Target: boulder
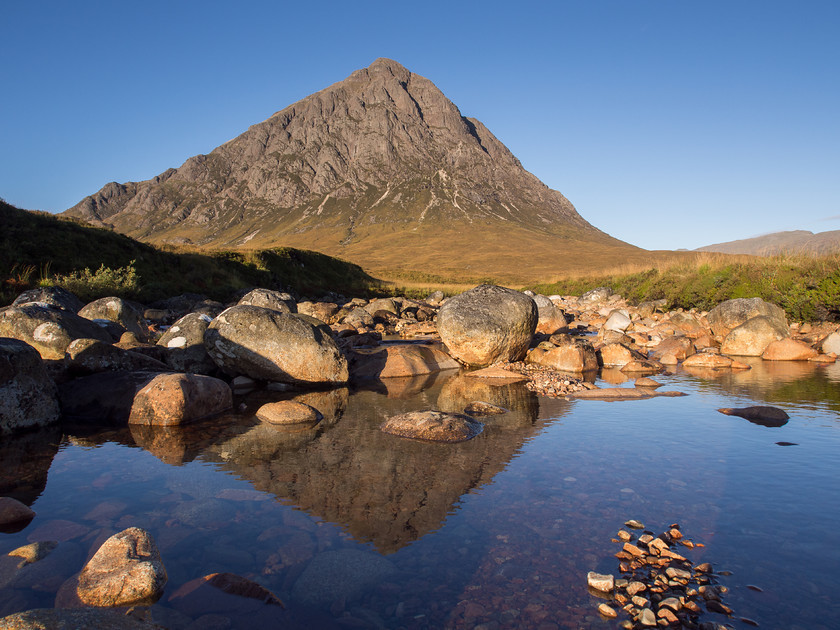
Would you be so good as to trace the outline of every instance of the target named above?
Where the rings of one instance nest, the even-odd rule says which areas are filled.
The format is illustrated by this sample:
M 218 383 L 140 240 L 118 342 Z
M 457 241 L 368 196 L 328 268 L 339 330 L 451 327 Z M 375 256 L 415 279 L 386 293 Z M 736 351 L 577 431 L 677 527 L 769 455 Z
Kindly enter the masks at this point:
M 536 332 L 551 335 L 565 328 L 569 324 L 563 311 L 548 300 L 548 305 L 538 305 L 538 320 Z
M 134 370 L 165 371 L 169 369 L 167 365 L 142 353 L 125 350 L 95 339 L 75 339 L 67 348 L 65 359 L 69 375 L 83 375 L 106 371 L 125 370 L 130 371 Z
M 335 323 L 335 316 L 339 313 L 340 308 L 337 304 L 330 302 L 300 302 L 297 306 L 297 313 L 304 314 L 313 317 L 327 324 Z
M 778 361 L 798 361 L 809 360 L 817 358 L 819 354 L 815 349 L 806 343 L 788 338 L 771 342 L 765 349 L 761 356 L 763 360 Z
M 73 339 L 84 338 L 92 338 L 109 343 L 113 340 L 101 327 L 85 318 L 64 310 L 38 303 L 30 303 L 15 307 L 10 307 L 0 313 L 0 337 L 7 337 L 21 340 L 33 347 L 44 359 L 63 360 L 67 348 Z
M 13 301 L 12 306 L 18 306 L 29 303 L 41 303 L 76 314 L 84 305 L 80 299 L 69 291 L 62 287 L 54 286 L 49 287 L 41 287 L 28 290 L 23 292 Z
M 755 424 L 770 427 L 780 427 L 786 424 L 789 420 L 789 416 L 784 410 L 770 406 L 753 406 L 744 408 L 722 408 L 717 410 L 722 414 L 741 417 L 746 419 Z
M 721 369 L 748 369 L 751 367 L 734 360 L 729 357 L 710 352 L 703 352 L 692 355 L 683 361 L 683 367 L 692 368 Z
M 787 322 L 785 313 L 783 309 L 760 298 L 738 298 L 725 301 L 708 312 L 707 319 L 714 334 L 721 337 L 725 337 L 733 330 L 756 316 L 762 316 L 773 322 L 776 328 L 787 330 Z
M 256 288 L 248 293 L 239 300 L 238 305 L 249 305 L 262 307 L 285 313 L 293 313 L 297 312 L 297 307 L 296 302 L 290 294 L 263 288 Z
M 20 340 L 0 337 L 0 435 L 11 433 L 15 430 L 47 425 L 58 421 L 60 414 L 57 387 L 49 376 L 41 358 L 34 348 Z
M 320 421 L 323 417 L 319 411 L 313 407 L 307 404 L 295 401 L 280 401 L 262 405 L 256 412 L 256 416 L 261 420 L 273 424 L 289 424 L 312 423 Z
M 132 332 L 141 340 L 146 340 L 148 336 L 148 329 L 143 318 L 142 313 L 121 298 L 112 296 L 99 299 L 87 304 L 78 312 L 79 316 L 92 321 L 103 320 L 116 323 L 125 331 Z
M 282 313 L 261 307 L 236 305 L 222 312 L 208 327 L 204 340 L 208 353 L 220 368 L 233 375 L 243 375 L 262 380 L 307 384 L 330 382 L 342 383 L 348 380 L 347 362 L 330 336 L 328 327 L 314 326 L 311 319 L 299 315 Z
M 615 343 L 605 345 L 598 350 L 597 354 L 600 358 L 600 364 L 606 367 L 622 367 L 636 360 L 642 360 L 647 359 L 641 353 L 628 347 L 625 344 Z
M 616 309 L 610 312 L 603 326 L 604 329 L 613 331 L 624 332 L 629 328 L 632 323 L 629 313 L 626 309 Z
M 488 366 L 498 361 L 519 361 L 526 353 L 536 328 L 538 317 L 536 304 L 530 297 L 513 290 L 492 285 L 482 285 L 447 300 L 438 313 L 437 329 L 451 356 L 467 365 L 479 367 Z
M 358 350 L 352 351 L 350 355 L 350 375 L 355 380 L 362 380 L 384 378 L 413 376 L 432 373 L 442 370 L 460 368 L 460 364 L 441 349 L 439 345 L 413 344 L 389 344 L 370 351 Z
M 383 432 L 403 437 L 438 442 L 461 442 L 472 438 L 481 433 L 484 425 L 470 416 L 462 414 L 433 411 L 416 411 L 402 414 L 388 418 L 380 427 Z
M 156 376 L 135 395 L 128 419 L 129 424 L 141 424 L 161 426 L 168 426 L 184 424 L 224 412 L 232 408 L 232 393 L 228 384 L 222 380 L 207 376 L 191 374 L 161 374 Z
M 589 304 L 606 301 L 613 293 L 612 289 L 605 287 L 599 287 L 584 293 L 579 299 L 580 302 L 584 304 Z
M 160 597 L 167 580 L 167 574 L 154 540 L 149 533 L 142 529 L 131 527 L 108 538 L 83 568 L 78 577 L 77 594 L 80 601 L 86 605 L 102 607 L 127 606 L 154 602 Z
M 529 351 L 525 359 L 526 362 L 544 366 L 556 370 L 568 372 L 580 373 L 598 370 L 598 362 L 596 353 L 593 347 L 585 342 L 573 342 L 562 346 L 555 346 L 549 349 L 538 347 Z
M 0 532 L 11 532 L 20 530 L 34 518 L 35 512 L 27 506 L 14 498 L 8 497 L 0 497 Z
M 377 311 L 386 311 L 396 316 L 400 316 L 400 309 L 398 306 L 396 301 L 392 298 L 381 298 L 373 300 L 368 304 L 363 307 L 367 312 L 373 316 L 375 315 Z
M 208 315 L 196 313 L 189 313 L 175 322 L 158 340 L 157 345 L 167 349 L 166 363 L 175 371 L 188 372 L 199 374 L 213 374 L 217 369 L 216 363 L 210 357 L 204 344 L 204 336 L 207 329 L 212 320 Z
M 651 351 L 652 356 L 657 357 L 663 357 L 669 354 L 679 361 L 695 353 L 695 346 L 691 338 L 684 336 L 672 336 L 664 339 L 655 346 Z
M 780 325 L 778 321 L 760 314 L 731 329 L 724 339 L 721 345 L 721 353 L 729 355 L 752 356 L 760 356 L 771 342 L 789 337 L 789 332 L 786 326 Z
M 833 332 L 826 337 L 822 342 L 821 347 L 822 352 L 826 354 L 832 353 L 840 356 L 840 332 Z

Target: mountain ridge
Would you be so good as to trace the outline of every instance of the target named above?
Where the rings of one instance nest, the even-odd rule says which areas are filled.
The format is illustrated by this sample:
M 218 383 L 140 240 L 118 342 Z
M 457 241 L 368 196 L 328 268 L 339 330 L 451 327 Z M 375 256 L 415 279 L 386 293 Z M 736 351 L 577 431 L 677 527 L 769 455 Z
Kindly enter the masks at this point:
M 796 254 L 823 255 L 840 251 L 840 230 L 828 231 L 815 233 L 807 230 L 793 230 L 772 233 L 746 239 L 742 239 L 709 245 L 698 248 L 693 251 L 714 252 L 733 254 L 745 254 L 763 256 L 783 254 Z
M 591 256 L 594 245 L 608 255 L 637 256 L 645 251 L 614 238 L 589 224 L 560 192 L 551 189 L 522 167 L 518 159 L 477 119 L 464 117 L 432 82 L 389 59 L 381 58 L 345 78 L 281 110 L 208 153 L 189 158 L 181 165 L 144 182 L 110 183 L 64 213 L 157 244 L 191 244 L 213 248 L 263 248 L 284 245 L 313 249 L 348 259 L 375 270 L 432 268 L 449 273 L 466 267 L 470 273 L 504 277 L 510 270 L 509 256 L 529 251 L 542 278 L 565 265 L 550 262 L 566 249 Z M 582 262 L 572 255 L 565 266 Z

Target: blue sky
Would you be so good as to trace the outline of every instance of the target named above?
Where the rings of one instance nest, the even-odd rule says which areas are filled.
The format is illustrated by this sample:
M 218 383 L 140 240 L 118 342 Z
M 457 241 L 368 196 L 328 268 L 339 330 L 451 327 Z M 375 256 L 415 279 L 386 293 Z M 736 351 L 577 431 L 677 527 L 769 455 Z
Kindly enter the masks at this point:
M 567 196 L 587 220 L 616 237 L 648 249 L 688 248 L 788 229 L 840 230 L 840 1 L 707 0 L 703 1 L 653 0 L 522 2 L 323 2 L 318 3 L 182 1 L 154 2 L 2 0 L 0 51 L 0 197 L 23 208 L 63 211 L 108 182 L 145 180 L 197 153 L 206 153 L 284 107 L 370 64 L 376 57 L 389 57 L 433 81 L 468 116 L 480 119 L 538 178 Z

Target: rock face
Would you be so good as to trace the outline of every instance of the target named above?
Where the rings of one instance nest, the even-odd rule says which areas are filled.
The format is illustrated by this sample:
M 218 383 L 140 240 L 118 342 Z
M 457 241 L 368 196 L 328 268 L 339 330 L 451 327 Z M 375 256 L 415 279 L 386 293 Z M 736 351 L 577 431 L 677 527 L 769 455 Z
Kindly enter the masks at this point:
M 158 340 L 157 345 L 168 349 L 166 360 L 168 365 L 176 371 L 189 372 L 200 374 L 211 374 L 218 368 L 210 357 L 204 344 L 204 335 L 212 319 L 208 315 L 197 313 L 189 313 L 176 321 Z
M 389 239 L 389 249 L 412 252 L 413 268 L 461 268 L 464 261 L 479 264 L 492 276 L 511 271 L 510 260 L 503 256 L 490 268 L 486 249 L 466 246 L 487 237 L 496 251 L 529 252 L 529 268 L 539 258 L 556 266 L 557 251 L 573 242 L 595 243 L 641 257 L 643 252 L 605 235 L 586 222 L 563 195 L 541 184 L 480 121 L 467 118 L 427 79 L 413 73 L 391 59 L 379 59 L 345 79 L 278 112 L 207 155 L 198 155 L 146 182 L 107 185 L 69 210 L 67 214 L 155 243 L 184 237 L 196 243 L 259 248 L 287 245 L 315 249 L 363 264 L 383 259 L 383 238 Z
M 382 431 L 398 436 L 439 442 L 461 442 L 472 438 L 479 434 L 483 428 L 483 424 L 470 416 L 460 414 L 435 411 L 415 411 L 388 418 L 380 427 Z
M 739 298 L 725 301 L 708 312 L 707 319 L 714 334 L 723 337 L 735 328 L 742 325 L 750 319 L 757 316 L 764 316 L 778 328 L 787 330 L 787 322 L 785 314 L 782 308 L 756 297 L 757 298 Z
M 16 298 L 12 304 L 14 306 L 35 302 L 39 302 L 45 304 L 73 313 L 77 313 L 82 309 L 84 305 L 79 298 L 62 287 L 53 286 L 51 287 L 41 287 L 28 290 L 22 293 Z
M 49 376 L 37 351 L 26 343 L 20 340 L 0 337 L 0 435 L 10 433 L 18 429 L 42 426 L 56 422 L 60 413 L 56 386 Z
M 134 399 L 128 420 L 129 424 L 144 424 L 162 426 L 179 425 L 221 413 L 232 408 L 232 393 L 230 387 L 222 380 L 207 376 L 191 374 L 161 374 L 154 378 L 138 392 Z
M 108 538 L 81 571 L 78 578 L 77 595 L 84 604 L 102 607 L 124 606 L 155 601 L 160 596 L 167 581 L 167 574 L 154 540 L 146 531 L 133 526 Z
M 94 301 L 86 305 L 78 312 L 79 316 L 92 320 L 104 320 L 116 323 L 125 331 L 134 333 L 138 339 L 145 340 L 149 335 L 141 313 L 124 300 L 118 297 L 106 297 Z
M 81 375 L 106 371 L 125 370 L 131 371 L 135 370 L 168 371 L 167 365 L 149 356 L 136 352 L 128 351 L 94 339 L 77 339 L 70 343 L 66 351 L 65 362 L 71 374 Z
M 234 306 L 222 312 L 210 325 L 205 334 L 205 345 L 209 354 L 219 367 L 231 374 L 239 374 L 262 380 L 307 384 L 324 383 L 342 383 L 348 380 L 347 361 L 341 354 L 334 342 L 323 329 L 315 326 L 303 316 L 282 313 L 272 310 L 254 306 Z
M 771 342 L 782 339 L 787 337 L 789 333 L 787 327 L 780 325 L 777 319 L 773 319 L 760 315 L 754 317 L 735 327 L 727 334 L 721 346 L 721 352 L 725 354 L 748 356 L 760 356 Z
M 536 329 L 538 318 L 537 307 L 532 298 L 516 291 L 492 285 L 481 285 L 446 301 L 439 311 L 437 325 L 441 338 L 452 356 L 466 365 L 478 367 L 487 366 L 498 361 L 517 361 L 524 357 Z
M 30 303 L 15 307 L 11 307 L 0 313 L 0 337 L 8 337 L 24 341 L 37 350 L 43 359 L 63 359 L 67 348 L 73 339 L 90 338 L 110 343 L 112 339 L 101 327 L 86 319 L 70 312 L 39 303 Z

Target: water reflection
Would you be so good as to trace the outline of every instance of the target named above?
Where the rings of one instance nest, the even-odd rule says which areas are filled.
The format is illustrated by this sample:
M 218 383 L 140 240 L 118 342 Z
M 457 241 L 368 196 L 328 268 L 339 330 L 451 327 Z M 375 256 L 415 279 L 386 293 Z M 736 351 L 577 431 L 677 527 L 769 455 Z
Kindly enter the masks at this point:
M 48 471 L 58 450 L 62 434 L 58 427 L 52 426 L 13 436 L 4 437 L 0 445 L 0 496 L 11 497 L 29 506 L 39 497 L 46 487 Z

